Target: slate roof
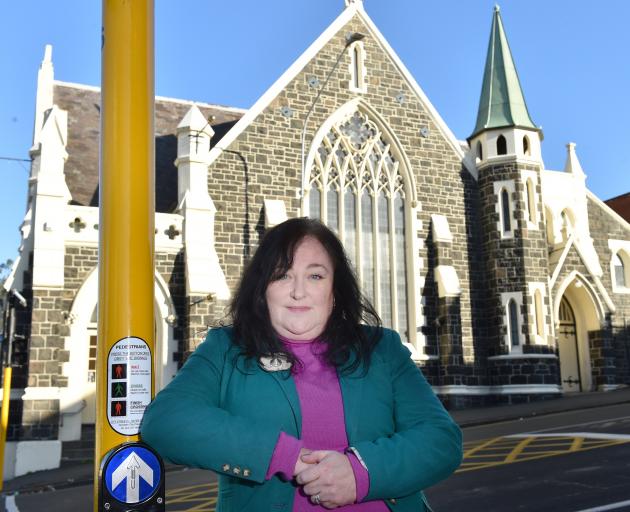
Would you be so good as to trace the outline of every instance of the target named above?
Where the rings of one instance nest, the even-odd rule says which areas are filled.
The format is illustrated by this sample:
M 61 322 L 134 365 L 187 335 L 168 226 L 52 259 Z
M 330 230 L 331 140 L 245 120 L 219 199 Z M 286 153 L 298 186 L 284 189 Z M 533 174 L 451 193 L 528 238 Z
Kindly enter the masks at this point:
M 623 218 L 630 223 L 630 192 L 604 201 L 604 202 L 619 215 Z
M 91 206 L 98 206 L 99 140 L 100 112 L 100 91 L 96 88 L 64 83 L 54 82 L 54 103 L 68 113 L 67 159 L 64 170 L 67 184 L 72 197 L 72 204 Z M 174 164 L 177 154 L 176 127 L 194 102 L 157 97 L 155 104 L 155 115 L 156 211 L 169 213 L 174 211 L 177 201 L 177 170 Z M 211 124 L 215 132 L 211 142 L 213 147 L 244 114 L 240 109 L 196 103 L 206 118 L 210 116 L 216 117 Z

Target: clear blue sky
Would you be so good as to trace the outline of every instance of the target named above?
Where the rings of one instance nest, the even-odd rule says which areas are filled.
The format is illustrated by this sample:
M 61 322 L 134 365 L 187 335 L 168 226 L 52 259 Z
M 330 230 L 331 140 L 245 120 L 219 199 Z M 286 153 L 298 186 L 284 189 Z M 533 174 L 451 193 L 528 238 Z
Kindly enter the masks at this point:
M 587 176 L 587 186 L 603 200 L 630 191 L 630 98 L 630 67 L 628 63 L 630 4 L 627 0 L 610 0 L 603 3 L 586 0 L 506 0 L 499 5 L 530 113 L 544 131 L 543 156 L 547 169 L 563 170 L 567 141 L 577 142 L 577 153 Z M 159 95 L 248 108 L 343 10 L 344 0 L 244 0 L 227 2 L 206 0 L 156 0 L 156 91 Z M 458 138 L 465 139 L 471 132 L 475 123 L 494 1 L 482 0 L 364 0 L 366 10 Z M 0 8 L 0 157 L 27 158 L 32 137 L 37 72 L 46 44 L 52 44 L 56 80 L 100 86 L 101 2 L 96 0 L 5 1 Z M 28 163 L 0 160 L 0 261 L 16 258 L 19 241 L 18 227 L 25 212 Z

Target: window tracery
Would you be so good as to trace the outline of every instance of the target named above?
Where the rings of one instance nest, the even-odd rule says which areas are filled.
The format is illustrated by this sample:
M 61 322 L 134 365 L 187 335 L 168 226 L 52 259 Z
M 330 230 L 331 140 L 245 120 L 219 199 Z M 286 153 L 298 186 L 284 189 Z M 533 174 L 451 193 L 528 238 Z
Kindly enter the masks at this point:
M 357 272 L 362 291 L 380 314 L 385 326 L 395 328 L 408 340 L 409 318 L 407 307 L 407 272 L 405 214 L 406 201 L 403 178 L 398 160 L 387 138 L 367 113 L 357 111 L 332 126 L 315 151 L 306 181 L 306 201 L 309 217 L 320 219 L 338 234 Z

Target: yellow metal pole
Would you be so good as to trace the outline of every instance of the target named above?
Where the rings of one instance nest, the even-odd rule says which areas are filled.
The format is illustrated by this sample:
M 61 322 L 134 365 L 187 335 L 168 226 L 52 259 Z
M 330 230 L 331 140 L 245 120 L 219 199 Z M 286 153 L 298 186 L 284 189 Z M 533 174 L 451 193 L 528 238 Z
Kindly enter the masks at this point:
M 132 365 L 120 371 L 112 363 L 112 350 L 123 351 L 146 343 L 152 357 L 154 350 L 154 107 L 154 0 L 103 0 L 103 23 L 101 95 L 101 138 L 99 246 L 99 276 L 96 437 L 94 487 L 94 511 L 98 506 L 99 465 L 107 452 L 121 443 L 138 440 L 139 426 L 138 413 L 131 415 L 132 402 L 122 399 L 113 407 L 112 395 L 126 396 L 127 390 L 113 385 L 112 378 L 125 378 L 132 369 Z M 150 396 L 154 396 L 154 372 L 150 371 Z M 125 339 L 133 340 L 130 344 L 120 344 Z
M 10 396 L 12 377 L 12 368 L 9 363 L 4 369 L 3 376 L 3 398 L 1 410 L 1 417 L 0 421 L 1 425 L 0 438 L 0 491 L 3 491 L 4 469 L 4 460 L 9 414 Z

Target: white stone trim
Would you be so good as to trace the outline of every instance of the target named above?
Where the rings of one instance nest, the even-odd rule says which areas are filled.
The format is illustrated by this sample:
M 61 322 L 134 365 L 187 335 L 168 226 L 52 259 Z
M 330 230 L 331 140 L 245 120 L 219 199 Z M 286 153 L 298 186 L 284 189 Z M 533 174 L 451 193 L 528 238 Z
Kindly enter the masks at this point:
M 518 226 L 516 217 L 514 214 L 515 210 L 513 196 L 515 193 L 515 185 L 514 180 L 502 180 L 493 183 L 493 190 L 496 198 L 495 205 L 495 210 L 498 214 L 497 229 L 499 232 L 502 239 L 510 239 L 514 237 L 515 230 Z M 508 202 L 508 207 L 510 218 L 510 231 L 505 231 L 503 228 L 503 211 L 501 197 L 503 190 L 507 190 Z
M 523 190 L 521 196 L 524 205 L 525 219 L 525 223 L 528 230 L 539 230 L 539 225 L 542 215 L 539 208 L 538 209 L 539 199 L 536 189 L 538 182 L 538 174 L 534 171 L 523 170 L 521 173 L 521 179 L 523 186 Z M 530 221 L 530 205 L 527 183 L 530 182 L 532 187 L 532 191 L 533 215 L 534 221 Z
M 547 345 L 549 331 L 547 323 L 545 319 L 547 311 L 547 307 L 545 305 L 545 297 L 547 296 L 546 283 L 542 282 L 528 282 L 528 294 L 531 299 L 531 304 L 528 305 L 528 315 L 530 319 L 528 332 L 536 345 Z M 538 334 L 536 322 L 537 322 L 538 316 L 536 309 L 535 298 L 536 291 L 540 291 L 541 301 L 541 307 L 543 332 L 542 336 Z
M 60 399 L 62 395 L 67 388 L 53 387 L 38 387 L 31 386 L 24 388 L 23 393 L 19 398 L 23 400 L 53 400 Z
M 553 317 L 558 322 L 560 304 L 565 292 L 568 287 L 574 280 L 578 280 L 584 286 L 594 305 L 598 321 L 602 325 L 605 319 L 605 309 L 599 297 L 593 287 L 583 275 L 574 269 L 563 280 L 558 287 L 553 304 Z
M 283 200 L 264 199 L 265 222 L 265 226 L 267 229 L 277 225 L 287 220 L 288 218 L 286 210 L 286 206 Z
M 32 472 L 46 470 L 55 469 L 60 466 L 62 442 L 58 440 L 40 440 L 36 441 L 11 441 L 6 443 L 4 463 L 4 479 L 9 480 Z M 13 510 L 17 512 L 17 507 L 10 509 L 7 502 L 7 511 Z
M 523 296 L 521 292 L 503 292 L 501 296 L 503 326 L 506 326 L 506 332 L 503 336 L 503 341 L 505 346 L 511 354 L 522 353 L 522 348 L 525 343 L 525 336 L 522 331 L 523 323 L 523 316 L 522 312 L 523 302 Z M 515 301 L 517 305 L 517 316 L 519 324 L 517 329 L 519 341 L 518 346 L 513 347 L 510 338 L 510 330 L 511 328 L 509 314 L 508 305 L 511 300 Z
M 427 321 L 424 314 L 424 300 L 422 293 L 426 280 L 424 276 L 424 261 L 420 254 L 420 250 L 424 247 L 422 235 L 423 221 L 418 218 L 422 208 L 421 203 L 416 201 L 411 203 L 406 212 L 406 216 L 405 220 L 408 224 L 409 228 L 410 242 L 407 246 L 407 251 L 406 256 L 412 267 L 411 275 L 408 275 L 408 297 L 413 297 L 414 300 L 408 300 L 408 313 L 411 327 L 409 335 L 411 341 L 415 346 L 419 354 L 425 356 L 424 349 L 426 346 L 426 335 L 421 331 Z M 415 333 L 413 328 L 415 324 Z
M 64 243 L 66 247 L 97 247 L 99 242 L 99 208 L 79 205 L 65 205 L 62 223 Z M 154 216 L 155 240 L 155 251 L 161 253 L 178 253 L 184 245 L 183 240 L 183 216 L 177 213 L 158 213 Z M 71 225 L 78 217 L 86 226 L 77 233 Z M 166 233 L 171 225 L 180 233 L 171 240 Z
M 609 263 L 612 286 L 612 292 L 620 294 L 630 294 L 630 240 L 622 240 L 608 239 L 608 246 L 612 254 Z M 616 284 L 615 273 L 613 260 L 615 255 L 618 255 L 623 264 L 625 281 L 626 286 L 621 287 Z
M 446 216 L 437 214 L 432 214 L 431 216 L 432 226 L 433 242 L 439 242 L 452 243 L 453 237 Z
M 574 246 L 579 256 L 593 280 L 597 289 L 603 298 L 607 306 L 612 313 L 616 312 L 616 308 L 608 292 L 601 281 L 600 276 L 604 274 L 598 261 L 595 263 L 597 267 L 593 268 L 593 262 L 584 256 L 584 245 L 578 244 L 573 234 L 570 234 L 561 256 L 555 268 L 550 281 L 550 289 L 553 287 L 559 275 L 561 269 L 565 261 L 571 246 Z M 554 318 L 556 318 L 559 306 L 559 302 L 554 307 Z M 570 275 L 574 276 L 579 273 L 572 271 Z M 594 295 L 599 303 L 599 299 L 595 293 Z M 587 282 L 585 279 L 583 279 L 586 284 Z
M 586 258 L 583 251 L 584 247 L 576 241 L 574 244 L 576 250 L 592 277 L 597 289 L 603 298 L 607 306 L 611 313 L 616 312 L 616 307 L 606 289 L 601 281 L 600 277 L 604 274 L 597 260 L 597 268 L 593 268 L 592 262 Z M 594 249 L 591 244 L 591 248 L 594 253 Z
M 551 277 L 550 282 L 550 288 L 553 287 L 556 281 L 563 266 L 569 251 L 574 242 L 574 235 L 570 234 L 568 239 L 554 270 Z
M 620 389 L 624 386 L 617 384 L 601 384 L 597 386 L 598 391 L 613 391 L 619 389 Z
M 486 386 L 470 386 L 458 385 L 432 386 L 433 391 L 438 394 L 445 395 L 455 395 L 478 396 L 497 394 L 503 395 L 510 394 L 528 394 L 557 393 L 562 393 L 561 387 L 557 385 L 543 385 L 535 384 L 529 385 L 526 384 L 522 385 L 508 385 Z
M 504 355 L 492 356 L 488 357 L 487 360 L 503 360 L 538 359 L 543 358 L 554 359 L 558 359 L 558 356 L 554 354 L 543 354 L 525 353 L 520 354 L 508 354 Z
M 455 268 L 449 265 L 437 265 L 434 270 L 435 276 L 435 280 L 438 285 L 438 294 L 440 298 L 449 297 L 457 297 L 461 295 L 461 289 L 459 280 Z

